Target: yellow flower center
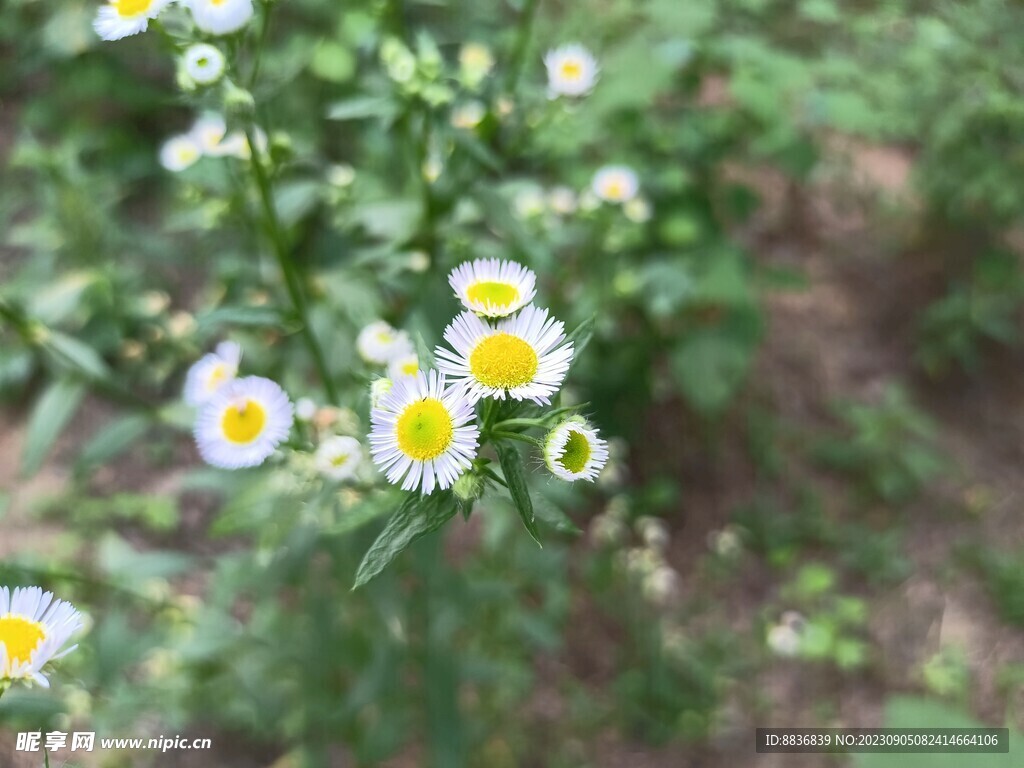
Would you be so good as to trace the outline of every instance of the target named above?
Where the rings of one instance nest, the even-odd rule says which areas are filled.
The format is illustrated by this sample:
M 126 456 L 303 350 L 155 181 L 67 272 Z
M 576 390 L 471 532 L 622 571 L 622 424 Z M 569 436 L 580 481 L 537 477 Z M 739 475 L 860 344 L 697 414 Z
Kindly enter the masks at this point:
M 583 72 L 581 64 L 577 61 L 570 61 L 562 62 L 560 69 L 563 77 L 570 80 L 577 80 L 581 78 Z
M 153 0 L 114 0 L 114 4 L 118 14 L 122 17 L 132 17 L 147 12 L 152 4 Z
M 388 331 L 381 331 L 376 334 L 376 338 L 379 343 L 384 344 L 390 344 L 393 342 L 393 338 L 392 334 Z
M 219 363 L 211 369 L 207 382 L 207 389 L 212 391 L 218 388 L 225 380 L 229 378 L 228 366 L 223 363 Z
M 46 636 L 45 628 L 42 624 L 14 614 L 8 614 L 0 618 L 0 642 L 6 647 L 8 662 L 16 660 L 23 662 L 30 661 L 32 654 L 44 640 Z
M 538 366 L 538 357 L 533 348 L 521 338 L 502 332 L 488 336 L 478 343 L 470 355 L 470 368 L 473 375 L 479 382 L 491 387 L 507 389 L 523 385 L 531 381 L 536 373 Z
M 226 409 L 222 418 L 222 431 L 227 440 L 237 444 L 247 444 L 256 439 L 263 431 L 266 421 L 266 412 L 263 406 L 252 399 L 248 399 L 241 405 L 233 405 Z
M 418 361 L 410 361 L 401 365 L 401 372 L 405 375 L 411 376 L 416 374 L 419 370 L 419 366 Z
M 336 467 L 340 467 L 348 462 L 349 454 L 345 453 L 341 453 L 333 457 L 330 462 L 332 466 Z
M 454 428 L 450 414 L 443 404 L 435 398 L 425 398 L 406 407 L 396 423 L 396 434 L 400 450 L 409 457 L 419 461 L 427 461 L 438 457 L 446 451 L 453 438 Z
M 606 182 L 605 189 L 605 194 L 607 198 L 614 200 L 618 200 L 625 196 L 625 187 L 621 179 L 614 178 Z
M 482 281 L 470 285 L 467 290 L 467 298 L 472 302 L 478 302 L 484 305 L 490 304 L 500 307 L 506 307 L 510 306 L 519 299 L 519 292 L 515 286 L 510 284 L 492 281 Z
M 591 454 L 589 441 L 583 433 L 574 430 L 571 431 L 562 455 L 557 460 L 566 470 L 575 474 L 580 472 L 584 469 Z

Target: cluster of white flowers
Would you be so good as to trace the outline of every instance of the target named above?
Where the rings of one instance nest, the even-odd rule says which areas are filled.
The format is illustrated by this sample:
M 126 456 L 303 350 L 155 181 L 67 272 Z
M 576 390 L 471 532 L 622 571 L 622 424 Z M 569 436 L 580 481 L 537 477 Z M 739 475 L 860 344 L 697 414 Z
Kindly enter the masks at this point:
M 195 440 L 201 456 L 208 464 L 227 469 L 257 466 L 263 463 L 290 434 L 294 416 L 292 403 L 279 385 L 266 378 L 254 376 L 237 378 L 242 349 L 235 343 L 225 342 L 193 364 L 187 375 L 184 392 L 185 401 L 198 408 L 194 429 Z
M 371 454 L 390 482 L 428 494 L 436 488 L 446 489 L 470 467 L 477 451 L 480 431 L 476 424 L 474 405 L 481 399 L 529 401 L 547 406 L 560 388 L 573 356 L 573 344 L 565 339 L 564 325 L 531 303 L 536 294 L 536 275 L 516 262 L 483 259 L 460 265 L 449 274 L 449 283 L 465 308 L 443 332 L 447 347 L 436 347 L 437 369 L 383 384 L 375 383 L 371 392 L 372 410 Z M 544 460 L 553 474 L 565 480 L 594 479 L 607 460 L 607 445 L 582 417 L 570 417 L 553 429 L 544 443 Z M 377 325 L 367 337 L 360 351 L 372 341 L 377 361 L 385 356 L 375 345 L 383 344 L 388 354 L 401 342 L 393 328 Z
M 190 167 L 203 157 L 231 157 L 246 160 L 252 156 L 252 150 L 245 134 L 240 131 L 228 133 L 226 122 L 222 115 L 215 113 L 207 113 L 198 118 L 189 131 L 172 137 L 165 142 L 160 151 L 160 163 L 166 169 L 173 172 L 180 172 Z M 266 134 L 257 129 L 254 134 L 257 151 L 264 152 L 267 145 Z
M 146 31 L 150 21 L 154 20 L 170 5 L 175 4 L 176 0 L 109 0 L 97 13 L 93 23 L 94 30 L 103 40 L 114 41 Z M 180 0 L 179 4 L 189 10 L 193 21 L 199 32 L 212 35 L 226 35 L 239 31 L 248 23 L 254 14 L 253 0 Z

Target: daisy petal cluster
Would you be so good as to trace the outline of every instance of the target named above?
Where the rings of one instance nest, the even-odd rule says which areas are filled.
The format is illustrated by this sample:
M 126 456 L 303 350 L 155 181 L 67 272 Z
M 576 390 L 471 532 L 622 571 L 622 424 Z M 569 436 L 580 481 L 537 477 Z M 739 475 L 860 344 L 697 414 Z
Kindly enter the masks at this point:
M 547 71 L 549 95 L 553 98 L 561 96 L 580 97 L 589 93 L 596 84 L 600 70 L 595 57 L 582 44 L 572 43 L 548 51 L 544 58 L 544 63 Z
M 172 0 L 111 0 L 99 9 L 93 22 L 94 30 L 100 38 L 106 41 L 114 41 L 146 31 L 150 20 L 155 19 Z
M 558 478 L 572 482 L 582 479 L 590 481 L 595 480 L 608 459 L 607 442 L 600 438 L 597 430 L 581 417 L 571 417 L 555 427 L 548 435 L 544 443 L 544 458 L 547 468 Z
M 12 590 L 5 586 L 0 588 L 0 691 L 14 681 L 34 682 L 44 687 L 50 687 L 43 670 L 46 665 L 73 651 L 77 646 L 61 650 L 73 634 L 83 627 L 82 615 L 68 602 L 54 599 L 53 593 L 43 591 L 40 587 L 17 587 Z
M 477 453 L 480 432 L 475 423 L 474 402 L 461 387 L 448 386 L 444 374 L 431 370 L 395 381 L 371 413 L 372 430 L 369 438 L 374 461 L 392 484 L 400 484 L 404 491 L 420 490 L 427 496 L 437 489 L 446 490 L 470 467 Z

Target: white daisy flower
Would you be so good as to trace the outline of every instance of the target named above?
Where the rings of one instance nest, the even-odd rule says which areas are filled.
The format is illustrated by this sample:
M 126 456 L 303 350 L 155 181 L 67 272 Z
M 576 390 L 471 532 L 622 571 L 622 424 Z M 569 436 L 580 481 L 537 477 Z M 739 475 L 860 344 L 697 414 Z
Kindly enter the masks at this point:
M 591 189 L 597 197 L 606 202 L 613 203 L 625 203 L 634 199 L 638 193 L 639 185 L 637 174 L 628 166 L 616 165 L 604 166 L 596 172 L 592 182 Z
M 447 489 L 469 468 L 477 453 L 479 433 L 475 420 L 473 402 L 461 387 L 447 387 L 444 375 L 432 370 L 395 381 L 392 388 L 371 412 L 372 431 L 369 438 L 373 460 L 392 484 L 400 484 L 405 491 L 420 489 L 428 496 L 436 488 Z
M 393 379 L 381 377 L 373 380 L 370 386 L 370 400 L 371 408 L 377 408 L 385 395 L 393 388 Z
M 415 351 L 410 353 L 397 356 L 391 360 L 388 366 L 388 374 L 391 379 L 397 379 L 408 376 L 414 376 L 420 371 L 419 359 Z
M 599 67 L 595 58 L 583 45 L 573 43 L 548 51 L 543 60 L 547 69 L 549 93 L 552 97 L 563 96 L 579 97 L 588 93 L 598 81 Z
M 196 26 L 205 33 L 216 35 L 226 35 L 237 31 L 246 25 L 254 14 L 253 0 L 187 0 L 186 4 L 190 9 Z
M 530 305 L 514 317 L 505 319 L 493 327 L 472 312 L 463 312 L 445 329 L 444 338 L 455 351 L 437 347 L 438 370 L 451 378 L 454 383 L 464 386 L 475 401 L 481 397 L 527 399 L 539 404 L 548 404 L 561 385 L 573 356 L 572 342 L 565 343 L 564 324 L 548 316 L 548 311 Z
M 203 43 L 193 45 L 186 49 L 182 57 L 182 61 L 186 72 L 192 80 L 201 85 L 209 85 L 220 79 L 224 72 L 226 63 L 225 56 L 219 49 L 212 45 Z
M 197 418 L 194 433 L 199 451 L 204 460 L 211 465 L 227 469 L 234 469 L 261 465 L 287 437 L 293 423 L 293 407 L 287 396 L 278 384 L 266 378 L 251 376 L 234 380 L 217 391 L 213 398 L 204 405 Z
M 18 680 L 31 681 L 48 688 L 50 684 L 42 671 L 45 665 L 73 651 L 78 646 L 73 646 L 63 651 L 61 649 L 71 636 L 83 626 L 81 614 L 68 602 L 54 599 L 53 594 L 38 587 L 15 587 L 12 593 L 7 586 L 0 588 L 0 683 Z
M 368 325 L 361 330 L 356 341 L 357 351 L 366 362 L 377 365 L 386 365 L 396 358 L 411 353 L 413 348 L 407 333 L 395 329 L 385 321 L 379 320 Z
M 180 172 L 190 167 L 202 157 L 202 149 L 196 141 L 189 135 L 179 135 L 167 140 L 161 148 L 159 155 L 160 164 L 167 170 L 173 172 Z
M 221 145 L 227 131 L 226 121 L 222 115 L 215 113 L 205 113 L 197 119 L 188 133 L 198 144 L 204 155 L 217 156 L 222 154 Z
M 598 431 L 581 417 L 571 417 L 553 429 L 546 438 L 543 452 L 545 462 L 548 468 L 556 477 L 571 482 L 581 479 L 593 481 L 598 475 L 608 459 L 607 442 L 598 436 Z
M 112 42 L 147 30 L 149 20 L 154 19 L 172 0 L 110 0 L 107 4 L 99 9 L 93 23 L 94 30 L 101 39 Z
M 355 438 L 348 436 L 333 436 L 323 440 L 314 455 L 314 460 L 317 470 L 326 477 L 332 480 L 341 481 L 353 478 L 362 460 L 363 455 L 361 443 Z
M 197 406 L 208 402 L 222 387 L 236 378 L 242 353 L 241 347 L 236 343 L 227 341 L 219 344 L 214 351 L 203 356 L 188 371 L 184 388 L 184 399 L 189 405 Z
M 536 276 L 532 271 L 515 262 L 495 259 L 481 259 L 459 265 L 449 274 L 449 282 L 457 297 L 467 309 L 491 318 L 508 316 L 532 301 L 535 295 Z

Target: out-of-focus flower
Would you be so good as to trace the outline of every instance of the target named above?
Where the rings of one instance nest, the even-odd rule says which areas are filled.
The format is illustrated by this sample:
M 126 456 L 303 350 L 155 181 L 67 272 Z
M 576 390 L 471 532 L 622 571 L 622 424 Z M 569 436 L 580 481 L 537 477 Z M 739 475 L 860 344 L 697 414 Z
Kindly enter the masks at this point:
M 394 81 L 400 84 L 408 84 L 416 74 L 417 61 L 415 56 L 398 38 L 388 38 L 382 43 L 380 52 L 381 58 L 389 77 Z
M 660 564 L 642 581 L 642 589 L 645 597 L 653 603 L 664 606 L 669 603 L 678 596 L 680 588 L 680 581 L 678 573 L 672 568 L 665 564 Z
M 155 18 L 172 0 L 111 0 L 99 9 L 93 23 L 94 30 L 102 40 L 113 41 L 145 31 L 148 27 L 148 21 Z
M 669 530 L 663 520 L 650 516 L 642 516 L 635 521 L 635 528 L 638 534 L 645 545 L 652 549 L 659 551 L 664 551 L 668 545 L 670 540 Z
M 471 101 L 457 107 L 452 113 L 451 119 L 451 123 L 454 127 L 467 130 L 474 128 L 483 120 L 486 115 L 486 107 L 482 102 L 476 101 Z
M 771 627 L 768 632 L 766 640 L 770 650 L 777 655 L 788 658 L 795 657 L 800 651 L 801 635 L 797 628 L 787 623 L 781 623 Z
M 436 182 L 443 172 L 444 166 L 442 159 L 436 153 L 430 153 L 423 163 L 421 170 L 424 179 L 430 184 Z
M 473 312 L 464 312 L 457 316 L 444 332 L 444 338 L 454 351 L 439 346 L 435 353 L 438 369 L 456 383 L 462 385 L 473 398 L 489 397 L 499 399 L 531 400 L 538 404 L 548 404 L 561 385 L 573 356 L 573 344 L 565 343 L 564 324 L 548 316 L 548 311 L 530 305 L 515 316 L 502 320 L 493 328 Z
M 557 214 L 563 216 L 570 215 L 576 211 L 578 203 L 576 194 L 573 190 L 565 186 L 558 186 L 550 190 L 548 194 L 548 203 L 552 211 Z
M 198 144 L 203 154 L 214 156 L 223 154 L 220 148 L 221 143 L 227 132 L 226 122 L 222 115 L 215 113 L 204 113 L 194 122 L 189 134 Z
M 582 479 L 593 481 L 598 475 L 608 458 L 607 443 L 598 436 L 598 430 L 581 417 L 576 416 L 566 420 L 552 430 L 545 439 L 543 452 L 545 462 L 548 468 L 556 477 L 571 482 Z
M 592 520 L 589 531 L 592 539 L 599 545 L 606 546 L 622 543 L 626 539 L 627 529 L 624 523 L 614 515 L 604 513 L 597 516 Z
M 179 135 L 167 140 L 161 148 L 159 158 L 161 165 L 167 170 L 174 172 L 180 172 L 190 167 L 202 157 L 202 150 L 198 143 L 189 135 Z
M 201 405 L 209 401 L 224 386 L 236 378 L 242 354 L 241 346 L 236 343 L 227 341 L 219 344 L 214 351 L 203 356 L 188 371 L 184 388 L 184 398 L 187 403 L 194 406 Z
M 372 364 L 384 366 L 397 357 L 408 354 L 413 351 L 412 344 L 407 333 L 395 329 L 385 321 L 380 320 L 372 323 L 363 328 L 357 337 L 356 344 L 358 352 L 365 361 Z
M 183 338 L 191 334 L 194 330 L 196 326 L 196 321 L 193 315 L 185 311 L 181 310 L 173 313 L 170 317 L 168 323 L 168 329 L 171 335 L 176 338 Z
M 317 404 L 310 398 L 305 397 L 298 399 L 295 405 L 295 416 L 298 421 L 303 422 L 308 422 L 312 421 L 317 411 Z
M 351 165 L 345 164 L 332 164 L 327 171 L 327 179 L 330 184 L 337 187 L 345 187 L 349 186 L 354 182 L 356 175 L 355 169 Z
M 431 262 L 430 256 L 427 252 L 420 250 L 410 252 L 408 259 L 408 269 L 413 272 L 422 273 L 429 269 Z
M 490 72 L 494 65 L 494 59 L 490 48 L 482 43 L 474 42 L 467 42 L 460 48 L 459 57 L 460 73 L 464 84 L 469 88 L 476 88 Z
M 182 61 L 186 72 L 192 80 L 201 85 L 209 85 L 220 79 L 225 69 L 225 57 L 219 49 L 212 45 L 204 43 L 197 43 L 186 49 L 182 57 Z
M 480 259 L 460 264 L 449 275 L 449 282 L 457 297 L 467 309 L 490 318 L 504 317 L 517 311 L 531 302 L 535 295 L 536 276 L 532 271 L 515 262 L 495 259 Z
M 414 352 L 397 356 L 390 361 L 388 365 L 388 374 L 391 379 L 398 379 L 408 376 L 415 376 L 420 369 L 418 355 Z
M 0 588 L 0 691 L 14 681 L 34 682 L 44 687 L 50 687 L 42 669 L 49 663 L 73 651 L 77 646 L 60 651 L 71 635 L 83 627 L 82 615 L 69 602 L 55 599 L 52 593 L 43 591 L 40 587 L 17 587 L 12 591 L 6 586 Z
M 202 407 L 195 426 L 195 437 L 199 451 L 205 461 L 211 465 L 227 469 L 256 466 L 263 463 L 287 437 L 293 422 L 293 407 L 287 396 L 278 384 L 266 378 L 252 376 L 234 380 L 218 390 L 212 399 Z
M 193 19 L 197 27 L 203 32 L 214 35 L 226 35 L 238 31 L 248 23 L 254 14 L 253 0 L 186 0 L 186 5 L 191 11 Z
M 393 381 L 389 378 L 382 377 L 372 380 L 370 387 L 370 398 L 371 408 L 377 408 L 385 395 L 390 391 L 393 386 Z
M 563 96 L 580 97 L 591 91 L 596 83 L 599 72 L 599 67 L 593 55 L 582 45 L 574 43 L 559 47 L 550 51 L 545 55 L 544 60 L 547 71 L 549 92 L 552 97 Z
M 376 464 L 385 474 L 389 482 L 410 491 L 419 489 L 428 496 L 437 488 L 447 489 L 469 468 L 477 453 L 479 433 L 475 420 L 473 402 L 461 387 L 447 387 L 444 375 L 433 370 L 395 381 L 371 413 L 372 429 L 370 436 L 371 453 Z
M 513 209 L 517 216 L 522 219 L 531 219 L 543 215 L 545 211 L 546 203 L 543 192 L 538 188 L 530 186 L 519 190 L 515 195 L 513 201 Z
M 635 197 L 623 203 L 623 212 L 627 219 L 635 223 L 643 223 L 649 221 L 652 215 L 651 207 L 649 202 L 643 198 L 639 197 Z
M 709 534 L 709 544 L 711 549 L 717 554 L 722 557 L 730 558 L 735 556 L 741 552 L 743 547 L 742 538 L 738 529 L 734 526 L 730 525 L 719 531 L 714 531 Z
M 341 481 L 353 478 L 362 460 L 363 453 L 361 443 L 356 439 L 349 436 L 333 436 L 326 439 L 319 445 L 314 457 L 315 465 L 318 471 L 326 477 L 336 481 Z
M 599 169 L 594 176 L 591 187 L 595 195 L 603 201 L 611 203 L 625 203 L 635 198 L 639 189 L 639 183 L 637 175 L 630 167 L 619 165 L 610 165 Z

